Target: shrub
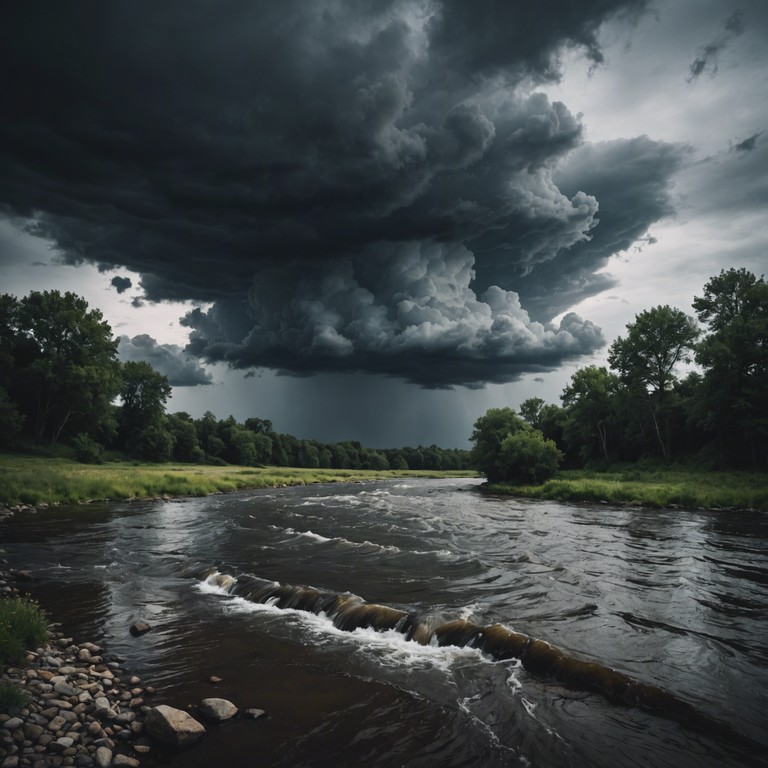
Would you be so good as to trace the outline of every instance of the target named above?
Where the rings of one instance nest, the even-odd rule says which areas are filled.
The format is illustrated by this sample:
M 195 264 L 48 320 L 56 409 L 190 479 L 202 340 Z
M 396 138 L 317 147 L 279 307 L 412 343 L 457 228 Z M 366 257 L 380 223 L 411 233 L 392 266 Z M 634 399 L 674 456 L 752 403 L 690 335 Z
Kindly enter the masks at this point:
M 6 713 L 17 710 L 25 706 L 29 700 L 28 694 L 22 689 L 10 683 L 0 684 L 0 712 Z
M 0 667 L 9 664 L 19 664 L 24 660 L 25 652 L 29 647 L 36 647 L 45 643 L 48 639 L 47 625 L 48 621 L 45 613 L 35 601 L 27 597 L 14 597 L 0 600 Z
M 510 434 L 502 440 L 497 465 L 500 475 L 508 480 L 521 483 L 542 483 L 555 475 L 564 456 L 553 441 L 545 439 L 539 430 L 527 429 Z
M 80 433 L 73 439 L 72 444 L 75 450 L 75 456 L 78 462 L 88 464 L 103 464 L 103 446 L 95 441 L 85 433 Z

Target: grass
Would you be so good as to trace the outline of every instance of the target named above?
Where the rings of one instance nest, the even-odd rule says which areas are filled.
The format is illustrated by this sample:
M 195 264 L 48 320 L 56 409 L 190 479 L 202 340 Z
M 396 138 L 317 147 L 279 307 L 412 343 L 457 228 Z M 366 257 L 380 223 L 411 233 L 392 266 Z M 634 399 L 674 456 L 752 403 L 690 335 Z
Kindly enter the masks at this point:
M 29 701 L 29 695 L 22 688 L 10 683 L 2 683 L 0 686 L 0 713 L 10 713 L 18 710 L 25 706 Z
M 157 496 L 200 496 L 249 488 L 261 488 L 401 477 L 465 477 L 476 476 L 473 471 L 439 472 L 404 470 L 368 471 L 268 467 L 264 468 L 173 464 L 152 464 L 129 462 L 112 462 L 101 465 L 86 465 L 62 458 L 0 454 L 0 504 L 7 505 L 49 503 L 75 503 L 88 500 L 117 500 L 131 498 L 149 498 Z
M 49 637 L 47 628 L 48 620 L 46 614 L 35 601 L 27 597 L 8 597 L 0 600 L 0 667 L 9 664 L 20 664 L 24 662 L 26 651 L 30 648 L 37 647 L 47 642 Z
M 687 469 L 645 469 L 631 467 L 609 471 L 569 470 L 559 472 L 556 477 L 539 485 L 487 484 L 483 489 L 490 493 L 565 501 L 594 502 L 663 508 L 677 507 L 686 508 L 755 509 L 768 510 L 768 473 L 716 472 Z

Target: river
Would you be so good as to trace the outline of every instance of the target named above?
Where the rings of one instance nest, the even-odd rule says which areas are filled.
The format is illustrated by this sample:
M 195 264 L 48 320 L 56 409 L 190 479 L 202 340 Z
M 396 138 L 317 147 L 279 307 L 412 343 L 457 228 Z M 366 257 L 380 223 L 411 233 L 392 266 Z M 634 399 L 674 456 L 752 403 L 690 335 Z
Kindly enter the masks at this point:
M 518 500 L 481 495 L 474 480 L 412 480 L 276 489 L 164 502 L 93 504 L 20 515 L 1 533 L 11 566 L 32 570 L 31 591 L 76 640 L 97 642 L 125 658 L 130 669 L 158 688 L 157 701 L 184 708 L 208 696 L 225 696 L 240 706 L 267 709 L 270 718 L 212 727 L 205 741 L 182 753 L 156 751 L 143 765 L 204 766 L 512 766 L 666 766 L 670 767 L 768 765 L 768 516 L 762 513 L 661 510 Z M 701 715 L 693 719 L 609 700 L 599 692 L 530 670 L 517 659 L 487 653 L 476 633 L 464 644 L 418 643 L 403 629 L 339 628 L 325 612 L 280 608 L 280 601 L 254 602 L 216 573 L 234 576 L 241 584 L 309 585 L 330 596 L 352 593 L 367 601 L 401 611 L 431 629 L 462 618 L 478 628 L 497 624 L 558 647 L 567 657 L 610 667 Z M 139 618 L 154 628 L 136 639 L 127 630 Z M 223 678 L 215 688 L 209 681 L 211 674 Z

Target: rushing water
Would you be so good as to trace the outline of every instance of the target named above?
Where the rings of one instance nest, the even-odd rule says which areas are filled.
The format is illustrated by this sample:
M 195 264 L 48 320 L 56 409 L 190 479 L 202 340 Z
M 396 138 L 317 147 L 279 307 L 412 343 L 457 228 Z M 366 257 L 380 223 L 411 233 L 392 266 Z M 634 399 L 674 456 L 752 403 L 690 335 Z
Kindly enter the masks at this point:
M 186 752 L 158 754 L 149 763 L 182 766 L 515 766 L 727 766 L 768 765 L 768 516 L 757 513 L 716 513 L 571 505 L 483 497 L 470 480 L 412 480 L 262 491 L 170 502 L 61 508 L 18 519 L 1 534 L 11 565 L 34 570 L 33 592 L 76 639 L 100 641 L 159 689 L 157 700 L 183 708 L 213 694 L 269 711 L 268 720 L 240 720 L 211 730 L 207 740 Z M 200 575 L 205 565 L 245 580 L 250 575 L 290 585 L 308 585 L 333 593 L 353 592 L 367 601 L 406 611 L 431 627 L 462 618 L 483 626 L 496 623 L 554 645 L 570 657 L 611 667 L 643 684 L 659 687 L 701 714 L 700 724 L 608 701 L 603 695 L 531 672 L 516 659 L 497 660 L 477 647 L 417 643 L 396 630 L 340 630 L 326 615 L 238 598 Z M 146 619 L 154 629 L 138 639 L 127 628 L 136 619 Z M 212 674 L 224 679 L 215 689 L 207 680 Z

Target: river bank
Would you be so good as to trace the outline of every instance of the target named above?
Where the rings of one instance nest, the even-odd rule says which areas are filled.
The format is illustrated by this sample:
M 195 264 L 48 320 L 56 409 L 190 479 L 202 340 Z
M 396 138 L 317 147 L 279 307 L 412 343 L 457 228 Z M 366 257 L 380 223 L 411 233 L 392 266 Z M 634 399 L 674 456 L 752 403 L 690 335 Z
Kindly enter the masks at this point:
M 112 462 L 100 465 L 82 464 L 68 459 L 0 454 L 0 505 L 8 508 L 26 505 L 79 503 L 96 500 L 117 501 L 188 496 L 203 496 L 240 490 L 314 484 L 365 481 L 393 478 L 424 477 L 476 477 L 473 471 L 387 470 L 346 470 L 269 467 L 217 466 L 190 464 L 153 464 L 134 462 Z
M 480 487 L 483 492 L 492 495 L 582 503 L 592 503 L 653 508 L 730 511 L 735 510 L 768 511 L 768 473 L 730 472 L 715 472 L 685 469 L 646 469 L 629 466 L 625 468 L 607 471 L 567 470 L 559 472 L 556 477 L 539 485 L 517 485 L 506 483 L 487 483 Z

